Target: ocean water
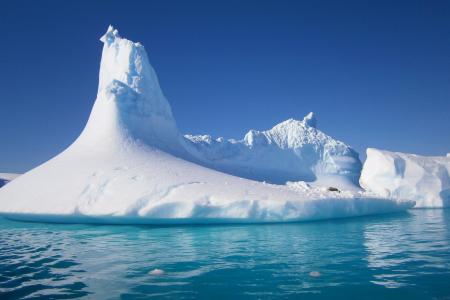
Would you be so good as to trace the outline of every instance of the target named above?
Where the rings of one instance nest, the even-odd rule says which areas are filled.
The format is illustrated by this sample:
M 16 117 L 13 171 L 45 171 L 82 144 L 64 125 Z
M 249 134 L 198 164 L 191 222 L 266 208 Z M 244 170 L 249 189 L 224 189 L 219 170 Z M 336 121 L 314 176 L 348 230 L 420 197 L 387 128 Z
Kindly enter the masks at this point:
M 174 227 L 83 225 L 27 223 L 0 219 L 0 299 L 56 299 L 61 298 L 112 299 L 145 299 L 149 298 L 168 299 L 450 299 L 450 210 L 434 209 L 422 209 L 398 214 L 304 223 L 263 225 L 182 226 Z

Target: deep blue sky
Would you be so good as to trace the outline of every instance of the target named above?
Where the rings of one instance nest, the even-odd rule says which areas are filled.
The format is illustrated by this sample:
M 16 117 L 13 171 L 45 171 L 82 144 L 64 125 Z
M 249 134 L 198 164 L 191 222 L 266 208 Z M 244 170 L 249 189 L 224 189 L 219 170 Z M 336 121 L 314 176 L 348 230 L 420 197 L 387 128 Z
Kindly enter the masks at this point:
M 124 1 L 1 1 L 0 8 L 0 129 L 0 172 L 23 172 L 47 160 L 68 146 L 78 135 L 84 126 L 96 95 L 102 44 L 98 39 L 112 23 L 125 38 L 143 43 L 156 70 L 165 95 L 170 101 L 179 126 L 185 133 L 210 133 L 215 136 L 242 137 L 248 129 L 268 129 L 278 122 L 291 117 L 301 118 L 311 110 L 317 114 L 319 128 L 354 147 L 361 154 L 369 147 L 429 155 L 443 155 L 450 150 L 450 1 L 165 1 Z

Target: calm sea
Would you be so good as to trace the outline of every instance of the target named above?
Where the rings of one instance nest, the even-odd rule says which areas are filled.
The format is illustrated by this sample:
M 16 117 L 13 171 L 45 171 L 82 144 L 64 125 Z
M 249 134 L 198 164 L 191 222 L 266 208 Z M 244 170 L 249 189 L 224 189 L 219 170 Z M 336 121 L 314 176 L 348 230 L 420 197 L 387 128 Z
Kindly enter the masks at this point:
M 391 299 L 450 299 L 450 210 L 434 209 L 423 209 L 397 214 L 305 223 L 262 225 L 183 226 L 173 227 L 89 225 L 48 224 L 16 222 L 0 218 L 0 299 L 59 299 L 76 298 L 99 299 L 145 299 L 153 297 L 160 299 Z

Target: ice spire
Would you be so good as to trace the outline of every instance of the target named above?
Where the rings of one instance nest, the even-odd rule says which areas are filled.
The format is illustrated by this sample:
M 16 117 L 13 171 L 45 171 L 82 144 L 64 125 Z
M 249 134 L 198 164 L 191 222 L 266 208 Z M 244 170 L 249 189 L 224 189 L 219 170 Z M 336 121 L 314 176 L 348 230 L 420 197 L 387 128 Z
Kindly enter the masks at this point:
M 90 140 L 99 140 L 110 139 L 109 136 L 121 136 L 129 140 L 137 140 L 173 153 L 179 146 L 179 133 L 169 103 L 164 96 L 159 85 L 157 75 L 148 60 L 147 53 L 142 45 L 120 37 L 119 33 L 113 26 L 109 26 L 107 32 L 99 39 L 104 43 L 99 75 L 99 84 L 97 98 L 88 123 L 83 134 L 88 136 Z
M 317 127 L 317 121 L 315 116 L 313 112 L 309 112 L 303 119 L 303 122 L 309 126 L 315 128 Z
M 100 69 L 99 90 L 107 88 L 115 81 L 119 81 L 126 85 L 138 94 L 142 95 L 140 104 L 141 108 L 140 113 L 154 113 L 160 115 L 164 115 L 168 117 L 172 117 L 171 107 L 162 92 L 155 72 L 148 60 L 147 54 L 143 46 L 139 43 L 135 43 L 131 41 L 121 38 L 117 30 L 110 25 L 106 33 L 100 39 L 104 44 Z

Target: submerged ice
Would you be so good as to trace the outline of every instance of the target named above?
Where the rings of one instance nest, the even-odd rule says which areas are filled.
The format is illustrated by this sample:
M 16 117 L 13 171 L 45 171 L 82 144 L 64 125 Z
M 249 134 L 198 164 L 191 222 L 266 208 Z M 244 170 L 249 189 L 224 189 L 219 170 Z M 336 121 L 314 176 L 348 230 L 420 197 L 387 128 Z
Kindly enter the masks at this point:
M 414 205 L 412 201 L 394 200 L 360 192 L 339 192 L 313 187 L 303 182 L 291 182 L 285 185 L 278 185 L 255 181 L 227 174 L 205 167 L 211 165 L 208 155 L 194 136 L 185 138 L 179 132 L 169 104 L 160 89 L 156 75 L 148 60 L 144 47 L 140 44 L 121 38 L 116 30 L 111 27 L 101 39 L 104 44 L 100 70 L 98 94 L 86 126 L 81 134 L 71 146 L 54 158 L 21 176 L 0 189 L 0 212 L 12 218 L 35 220 L 73 222 L 146 223 L 269 222 L 294 221 L 355 216 L 404 210 Z M 261 147 L 265 143 L 273 143 L 273 149 L 268 151 L 267 155 L 281 151 L 289 158 L 278 161 L 285 166 L 278 171 L 284 176 L 287 163 L 304 161 L 307 166 L 296 163 L 296 171 L 285 179 L 296 179 L 309 174 L 312 179 L 320 174 L 343 174 L 351 176 L 358 166 L 357 158 L 349 147 L 330 138 L 317 130 L 314 117 L 310 115 L 302 121 L 289 120 L 265 132 L 251 132 L 235 147 Z M 260 170 L 256 167 L 252 174 L 268 172 L 275 166 L 268 163 Z M 314 137 L 319 143 L 303 141 Z M 256 157 L 253 166 L 257 165 L 260 158 Z M 240 162 L 238 156 L 233 162 Z

